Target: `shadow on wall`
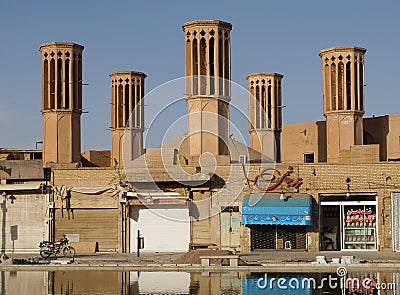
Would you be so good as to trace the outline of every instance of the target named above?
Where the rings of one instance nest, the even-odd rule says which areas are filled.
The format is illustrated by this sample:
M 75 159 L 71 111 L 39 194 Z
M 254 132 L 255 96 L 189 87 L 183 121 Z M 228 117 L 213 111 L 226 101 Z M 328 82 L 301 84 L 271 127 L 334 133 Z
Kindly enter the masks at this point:
M 327 147 L 326 128 L 326 121 L 317 121 L 318 137 L 318 162 L 327 162 Z
M 363 135 L 363 145 L 375 144 L 379 144 L 379 152 L 380 156 L 379 157 L 380 161 L 387 161 L 387 155 L 388 149 L 387 145 L 389 130 L 389 116 L 385 115 L 387 116 L 367 118 L 363 119 L 364 130 Z

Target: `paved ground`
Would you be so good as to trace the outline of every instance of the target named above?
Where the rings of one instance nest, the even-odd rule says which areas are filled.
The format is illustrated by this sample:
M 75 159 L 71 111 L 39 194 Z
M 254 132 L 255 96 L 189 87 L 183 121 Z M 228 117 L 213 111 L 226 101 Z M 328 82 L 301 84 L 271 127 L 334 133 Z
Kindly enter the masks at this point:
M 65 265 L 59 264 L 66 259 L 62 256 L 55 262 L 48 264 L 33 264 L 24 265 L 12 263 L 12 258 L 23 258 L 40 257 L 38 253 L 12 254 L 8 254 L 8 259 L 1 258 L 0 271 L 97 271 L 146 271 L 155 272 L 173 271 L 196 272 L 219 272 L 232 271 L 255 272 L 288 272 L 292 273 L 299 272 L 320 272 L 333 273 L 337 271 L 338 267 L 345 267 L 347 271 L 352 272 L 365 271 L 366 267 L 372 270 L 377 271 L 396 272 L 400 273 L 400 253 L 386 252 L 313 252 L 275 251 L 267 251 L 263 252 L 259 251 L 260 252 L 238 253 L 242 261 L 238 266 L 223 266 L 219 265 L 203 266 L 199 264 L 176 264 L 175 260 L 184 253 L 141 253 L 140 257 L 137 257 L 136 253 L 125 254 L 113 253 L 99 253 L 83 255 L 77 255 L 73 263 Z M 356 259 L 365 260 L 365 263 L 354 263 L 342 265 L 333 263 L 321 264 L 312 263 L 316 258 L 317 255 L 326 257 L 328 262 L 333 258 L 337 258 L 354 255 Z
M 245 253 L 237 253 L 243 261 L 250 264 L 281 263 L 310 262 L 315 261 L 317 256 L 325 256 L 328 261 L 334 258 L 339 258 L 343 256 L 349 256 L 353 255 L 357 259 L 364 260 L 370 263 L 382 263 L 386 262 L 400 263 L 400 253 L 394 252 L 360 251 L 346 251 L 302 252 L 292 251 L 257 251 Z M 138 258 L 136 253 L 123 253 L 125 254 L 102 252 L 93 254 L 77 255 L 75 261 L 87 264 L 113 264 L 117 263 L 150 264 L 162 264 L 173 263 L 182 253 L 168 253 L 160 252 L 152 253 L 142 252 Z M 27 253 L 21 254 L 16 253 L 12 254 L 6 254 L 11 258 L 22 258 L 39 257 L 38 253 Z M 11 260 L 9 261 L 2 261 L 8 264 Z
M 361 251 L 329 251 L 315 252 L 273 251 L 259 251 L 257 252 L 244 253 L 240 255 L 240 256 L 243 261 L 251 262 L 252 261 L 264 263 L 275 262 L 281 261 L 282 262 L 308 262 L 315 261 L 317 256 L 325 256 L 327 260 L 332 260 L 332 258 L 340 258 L 343 256 L 355 256 L 356 259 L 365 260 L 368 262 L 400 262 L 400 253 L 395 252 Z

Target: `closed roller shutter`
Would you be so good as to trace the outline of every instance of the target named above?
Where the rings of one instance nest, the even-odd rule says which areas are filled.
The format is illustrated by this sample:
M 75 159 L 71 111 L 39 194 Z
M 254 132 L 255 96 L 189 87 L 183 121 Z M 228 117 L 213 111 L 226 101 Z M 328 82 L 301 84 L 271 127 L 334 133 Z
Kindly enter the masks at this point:
M 47 231 L 48 227 L 46 223 L 46 197 L 40 194 L 36 195 L 22 195 L 14 194 L 11 199 L 9 197 L 1 203 L 0 222 L 1 229 L 4 234 L 0 236 L 1 242 L 1 248 L 7 251 L 37 251 L 38 249 L 39 242 L 47 238 Z
M 189 213 L 186 205 L 156 205 L 147 207 L 139 206 L 131 206 L 130 212 L 131 224 L 131 252 L 136 251 L 137 245 L 137 231 L 140 230 L 141 236 L 144 237 L 144 249 L 141 251 L 156 252 L 169 251 L 174 252 L 187 251 L 189 247 L 190 231 Z
M 118 209 L 74 209 L 70 211 L 70 216 L 69 220 L 67 212 L 64 208 L 64 215 L 62 218 L 61 209 L 56 209 L 56 220 L 55 231 L 56 239 L 61 238 L 63 234 L 80 234 L 80 242 L 98 242 L 98 251 L 116 251 L 118 247 Z
M 252 248 L 253 250 L 262 249 L 276 249 L 276 227 L 274 226 L 262 225 L 252 225 L 251 228 L 251 240 Z
M 211 220 L 210 205 L 207 199 L 209 198 L 209 194 L 204 194 L 200 192 L 195 191 L 193 194 L 193 202 L 189 202 L 189 206 L 191 213 L 191 227 L 192 225 L 191 234 L 191 243 L 194 248 L 200 247 L 206 247 L 211 244 Z
M 262 249 L 283 249 L 287 248 L 294 249 L 306 249 L 306 228 L 303 226 L 283 226 L 261 225 L 251 225 L 251 236 L 252 248 L 253 250 Z

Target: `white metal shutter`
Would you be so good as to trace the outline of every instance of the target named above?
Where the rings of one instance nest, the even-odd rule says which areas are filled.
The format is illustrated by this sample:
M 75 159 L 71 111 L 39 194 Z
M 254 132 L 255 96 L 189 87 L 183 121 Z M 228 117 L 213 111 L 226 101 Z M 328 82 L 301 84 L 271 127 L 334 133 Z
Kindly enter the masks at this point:
M 166 252 L 170 251 L 175 252 L 188 251 L 190 236 L 190 222 L 189 213 L 186 205 L 155 205 L 148 208 L 140 206 L 132 206 L 130 210 L 131 224 L 131 245 L 131 252 L 135 252 L 137 248 L 137 231 L 140 230 L 141 236 L 144 237 L 144 249 L 141 251 L 154 252 Z
M 400 251 L 400 199 L 400 193 L 393 193 L 391 194 L 392 206 L 392 231 L 393 237 L 392 235 L 393 245 L 393 251 Z

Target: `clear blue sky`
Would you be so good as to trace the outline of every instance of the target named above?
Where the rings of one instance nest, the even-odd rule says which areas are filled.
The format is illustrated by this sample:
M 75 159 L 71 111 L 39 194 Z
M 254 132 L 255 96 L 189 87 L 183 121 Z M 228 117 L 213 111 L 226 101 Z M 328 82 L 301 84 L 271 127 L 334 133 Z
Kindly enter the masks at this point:
M 246 87 L 246 75 L 253 72 L 277 72 L 283 74 L 284 123 L 292 123 L 322 120 L 321 61 L 317 53 L 322 49 L 334 46 L 358 46 L 366 48 L 365 83 L 366 116 L 400 113 L 400 57 L 400 1 L 287 1 L 84 1 L 0 1 L 0 147 L 35 148 L 35 142 L 41 140 L 42 117 L 40 112 L 41 90 L 41 69 L 39 47 L 41 43 L 56 41 L 76 42 L 85 46 L 83 70 L 84 81 L 90 85 L 84 87 L 83 93 L 84 109 L 90 113 L 82 115 L 82 150 L 93 149 L 110 149 L 111 141 L 109 128 L 110 114 L 110 84 L 108 74 L 113 71 L 126 70 L 144 71 L 147 75 L 146 92 L 171 79 L 182 77 L 184 73 L 184 44 L 182 23 L 197 19 L 220 19 L 233 23 L 231 35 L 232 57 L 232 80 Z

